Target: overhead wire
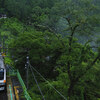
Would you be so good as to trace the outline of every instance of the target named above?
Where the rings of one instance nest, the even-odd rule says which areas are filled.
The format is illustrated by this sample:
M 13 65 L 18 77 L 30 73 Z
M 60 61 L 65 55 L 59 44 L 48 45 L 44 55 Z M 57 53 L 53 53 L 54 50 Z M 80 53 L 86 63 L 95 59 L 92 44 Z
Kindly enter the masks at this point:
M 62 93 L 61 95 L 61 91 L 60 93 L 52 84 L 51 86 L 51 83 L 47 80 L 35 69 L 30 63 L 29 61 L 29 67 L 30 65 L 32 69 L 42 78 L 43 78 L 43 80 L 47 82 L 59 95 L 65 100 L 67 100 L 67 99 Z
M 43 100 L 45 100 L 44 96 L 39 85 L 34 73 L 32 69 L 32 66 L 29 65 L 30 68 L 35 81 L 40 92 L 42 96 Z

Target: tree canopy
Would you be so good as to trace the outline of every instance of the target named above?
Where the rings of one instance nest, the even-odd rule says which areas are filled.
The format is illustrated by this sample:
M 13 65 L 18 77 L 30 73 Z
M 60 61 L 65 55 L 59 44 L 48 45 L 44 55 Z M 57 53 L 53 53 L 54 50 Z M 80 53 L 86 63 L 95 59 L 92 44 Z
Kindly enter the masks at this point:
M 6 62 L 15 68 L 19 70 L 22 75 L 24 80 L 26 79 L 25 72 L 26 57 L 29 56 L 29 60 L 33 68 L 34 68 L 49 81 L 51 85 L 59 91 L 63 96 L 63 98 L 54 90 L 50 86 L 48 82 L 44 82 L 42 78 L 35 72 L 38 81 L 42 91 L 46 100 L 63 100 L 65 98 L 69 100 L 100 100 L 100 82 L 99 78 L 100 74 L 100 66 L 99 68 L 100 60 L 100 34 L 99 36 L 100 30 L 100 5 L 99 7 L 100 1 L 98 0 L 42 0 L 1 0 L 0 3 L 0 43 L 5 51 L 9 57 Z M 29 68 L 29 83 L 30 87 L 28 90 L 33 100 L 41 100 L 42 98 L 32 76 L 31 70 Z M 3 18 L 2 15 L 7 15 L 7 18 Z M 34 88 L 33 86 L 34 83 Z

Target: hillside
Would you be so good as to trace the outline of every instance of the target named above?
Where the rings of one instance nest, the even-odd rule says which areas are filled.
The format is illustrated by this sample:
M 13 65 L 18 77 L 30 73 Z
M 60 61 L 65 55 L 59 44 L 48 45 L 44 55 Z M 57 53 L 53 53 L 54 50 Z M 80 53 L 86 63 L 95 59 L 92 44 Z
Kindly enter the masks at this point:
M 28 73 L 28 91 L 33 100 L 99 100 L 100 98 L 100 40 L 100 0 L 1 0 L 0 3 L 0 43 L 1 53 L 6 53 L 7 57 L 6 60 L 6 64 L 10 65 L 15 69 L 19 69 L 25 83 L 27 86 L 26 73 Z M 95 48 L 96 52 L 93 52 Z

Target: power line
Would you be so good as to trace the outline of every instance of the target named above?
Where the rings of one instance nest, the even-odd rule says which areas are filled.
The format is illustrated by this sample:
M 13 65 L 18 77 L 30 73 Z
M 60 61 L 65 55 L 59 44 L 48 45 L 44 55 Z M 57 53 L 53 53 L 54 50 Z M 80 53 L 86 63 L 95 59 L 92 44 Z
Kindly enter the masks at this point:
M 43 80 L 47 82 L 58 94 L 62 97 L 63 97 L 64 100 L 67 100 L 67 98 L 62 94 L 53 86 L 52 86 L 50 82 L 45 79 L 34 67 L 30 64 L 30 61 L 29 64 L 31 67 L 31 69 L 32 67 L 34 71 L 38 73 L 37 74 L 43 78 Z
M 43 98 L 43 100 L 45 100 L 44 96 L 40 88 L 36 78 L 34 73 L 32 69 L 32 66 L 29 66 L 30 68 L 35 81 L 41 94 Z

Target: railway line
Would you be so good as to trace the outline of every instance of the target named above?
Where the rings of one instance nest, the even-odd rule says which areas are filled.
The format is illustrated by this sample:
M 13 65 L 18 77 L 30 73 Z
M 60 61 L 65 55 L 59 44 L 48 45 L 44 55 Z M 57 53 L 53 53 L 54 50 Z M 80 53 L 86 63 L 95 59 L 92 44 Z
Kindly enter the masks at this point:
M 14 77 L 7 77 L 7 82 L 5 90 L 0 91 L 0 100 L 27 100 L 25 98 L 21 98 L 20 95 L 21 93 L 22 95 L 23 90 L 17 78 L 18 77 L 12 76 Z
M 32 100 L 28 93 L 25 85 L 18 70 L 13 70 L 9 68 L 6 67 L 4 63 L 4 59 L 0 53 L 0 100 Z

